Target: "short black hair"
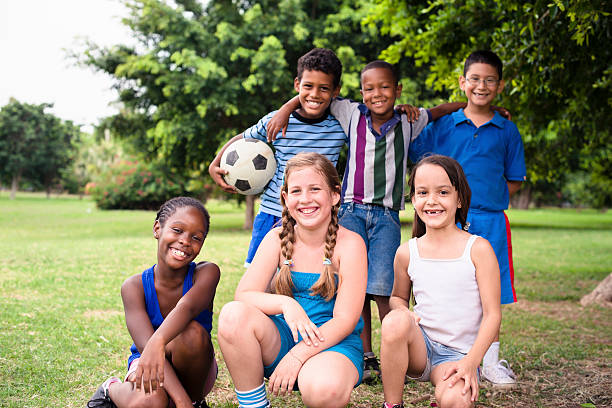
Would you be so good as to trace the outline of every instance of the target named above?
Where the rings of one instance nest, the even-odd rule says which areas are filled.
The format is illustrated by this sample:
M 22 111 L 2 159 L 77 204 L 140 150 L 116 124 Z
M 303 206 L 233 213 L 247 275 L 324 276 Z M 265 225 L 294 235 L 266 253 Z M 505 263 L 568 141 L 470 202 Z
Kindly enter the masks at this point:
M 473 52 L 469 55 L 465 61 L 463 75 L 465 76 L 468 71 L 470 66 L 475 63 L 482 63 L 487 64 L 493 66 L 497 70 L 499 79 L 500 81 L 502 78 L 502 72 L 503 64 L 501 60 L 498 55 L 493 52 L 489 50 L 479 50 Z
M 175 197 L 162 204 L 156 215 L 156 219 L 160 224 L 163 227 L 167 219 L 171 217 L 175 213 L 178 208 L 187 207 L 192 207 L 199 211 L 203 215 L 205 222 L 204 237 L 205 239 L 209 231 L 210 221 L 210 217 L 208 212 L 200 201 L 191 197 Z
M 342 64 L 338 58 L 332 50 L 324 48 L 315 48 L 310 51 L 299 58 L 297 66 L 297 77 L 300 82 L 305 70 L 316 71 L 320 71 L 333 76 L 333 81 L 334 89 L 338 87 L 340 84 L 342 72 Z
M 387 69 L 391 72 L 394 79 L 396 85 L 398 84 L 400 79 L 399 72 L 396 66 L 385 61 L 381 60 L 376 60 L 367 64 L 361 71 L 360 76 L 362 76 L 367 70 L 372 69 L 378 68 Z

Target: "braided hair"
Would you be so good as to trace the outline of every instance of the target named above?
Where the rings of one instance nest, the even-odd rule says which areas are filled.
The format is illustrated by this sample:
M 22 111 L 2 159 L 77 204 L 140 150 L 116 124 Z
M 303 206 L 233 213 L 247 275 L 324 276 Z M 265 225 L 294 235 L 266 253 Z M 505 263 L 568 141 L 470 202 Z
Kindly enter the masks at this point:
M 287 181 L 292 171 L 307 167 L 311 167 L 322 175 L 327 185 L 331 191 L 340 194 L 340 181 L 334 165 L 323 155 L 316 153 L 299 153 L 287 162 L 282 190 L 287 194 L 288 190 Z M 291 261 L 295 239 L 295 226 L 296 222 L 290 214 L 284 199 L 281 194 L 281 202 L 283 206 L 282 219 L 282 229 L 280 234 L 282 259 Z M 329 301 L 335 294 L 337 289 L 335 272 L 332 264 L 324 261 L 324 270 L 320 277 L 311 288 L 311 293 L 320 295 Z M 338 220 L 338 212 L 340 201 L 332 207 L 331 218 L 326 235 L 324 257 L 328 260 L 332 259 L 339 227 Z M 291 275 L 291 269 L 287 262 L 283 262 L 274 283 L 275 292 L 288 296 L 292 296 L 293 285 Z

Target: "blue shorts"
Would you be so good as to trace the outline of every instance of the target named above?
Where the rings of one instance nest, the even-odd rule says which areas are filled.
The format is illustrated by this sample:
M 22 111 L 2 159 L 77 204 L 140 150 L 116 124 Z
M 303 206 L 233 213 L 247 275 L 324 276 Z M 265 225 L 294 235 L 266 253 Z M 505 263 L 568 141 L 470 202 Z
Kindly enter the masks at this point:
M 252 232 L 252 237 L 250 243 L 244 267 L 248 267 L 252 261 L 261 242 L 267 233 L 276 226 L 280 226 L 281 222 L 281 218 L 264 212 L 259 212 L 256 216 L 254 220 Z
M 417 381 L 429 381 L 432 369 L 443 363 L 449 362 L 458 361 L 464 358 L 467 355 L 430 339 L 422 327 L 420 327 L 427 350 L 427 359 L 426 366 L 420 377 L 415 378 L 409 377 Z
M 342 203 L 338 216 L 340 225 L 360 235 L 364 241 L 366 246 L 368 263 L 368 279 L 366 293 L 371 295 L 390 296 L 392 291 L 394 280 L 394 258 L 401 241 L 401 229 L 398 211 L 376 205 L 352 203 Z
M 470 208 L 467 220 L 469 224 L 468 232 L 475 235 L 478 235 L 488 240 L 493 248 L 497 258 L 500 270 L 501 298 L 501 304 L 506 304 L 513 303 L 517 301 L 514 285 L 514 272 L 512 258 L 511 231 L 507 216 L 503 211 L 493 212 L 471 209 Z
M 363 350 L 361 338 L 355 333 L 351 333 L 339 343 L 323 351 L 335 351 L 347 357 L 355 366 L 358 372 L 358 380 L 355 387 L 361 383 L 363 374 Z M 281 343 L 280 351 L 274 361 L 269 365 L 264 367 L 264 376 L 269 379 L 276 367 L 281 360 L 297 343 L 294 341 L 292 332 L 282 315 L 268 316 L 275 324 L 279 332 Z M 302 340 L 301 335 L 298 340 Z

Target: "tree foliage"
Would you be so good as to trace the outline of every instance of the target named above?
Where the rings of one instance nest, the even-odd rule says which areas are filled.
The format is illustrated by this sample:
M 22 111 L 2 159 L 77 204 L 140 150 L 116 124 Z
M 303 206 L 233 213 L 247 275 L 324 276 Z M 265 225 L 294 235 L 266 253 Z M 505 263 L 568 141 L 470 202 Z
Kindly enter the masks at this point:
M 612 202 L 611 162 L 612 148 L 609 127 L 612 98 L 611 93 L 612 29 L 610 2 L 603 0 L 536 0 L 527 2 L 515 0 L 466 0 L 414 2 L 395 0 L 379 0 L 363 23 L 396 40 L 382 52 L 383 57 L 392 62 L 408 57 L 427 72 L 426 85 L 444 97 L 460 98 L 457 79 L 462 72 L 462 62 L 469 53 L 477 49 L 492 49 L 504 60 L 505 91 L 499 103 L 510 110 L 523 135 L 530 182 L 561 180 L 567 174 L 581 169 L 591 173 L 594 183 L 602 187 L 600 205 L 610 206 Z
M 13 197 L 21 179 L 26 180 L 31 184 L 43 187 L 49 192 L 53 184 L 59 181 L 63 169 L 67 167 L 74 153 L 71 143 L 74 139 L 79 138 L 80 130 L 70 122 L 66 122 L 44 111 L 53 105 L 44 103 L 37 105 L 23 103 L 12 99 L 0 111 L 0 182 L 12 185 L 11 197 Z
M 128 138 L 150 159 L 163 158 L 174 171 L 187 176 L 204 173 L 220 144 L 253 124 L 268 112 L 276 109 L 293 95 L 293 83 L 298 58 L 314 46 L 329 47 L 336 51 L 344 65 L 343 94 L 358 98 L 359 71 L 366 62 L 375 58 L 391 42 L 360 23 L 370 10 L 370 2 L 362 0 L 346 0 L 339 2 L 295 0 L 269 1 L 239 1 L 213 0 L 206 2 L 191 1 L 129 0 L 127 4 L 131 13 L 124 21 L 131 29 L 136 44 L 102 48 L 90 43 L 81 62 L 114 76 L 124 110 L 106 123 L 116 134 Z

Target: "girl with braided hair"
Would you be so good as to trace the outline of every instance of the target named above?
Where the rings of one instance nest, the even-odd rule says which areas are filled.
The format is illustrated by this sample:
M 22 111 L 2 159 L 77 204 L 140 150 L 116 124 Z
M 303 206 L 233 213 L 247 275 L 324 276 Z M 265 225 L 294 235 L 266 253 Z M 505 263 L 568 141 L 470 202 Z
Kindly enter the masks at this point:
M 124 383 L 114 376 L 102 383 L 86 407 L 121 408 L 138 406 L 155 407 L 198 408 L 207 406 L 204 397 L 211 391 L 218 373 L 211 339 L 213 301 L 220 274 L 218 266 L 210 262 L 193 262 L 201 250 L 209 230 L 209 213 L 198 200 L 188 197 L 176 197 L 165 202 L 160 208 L 153 225 L 153 236 L 157 241 L 157 263 L 141 273 L 130 277 L 122 284 L 121 291 L 127 328 L 134 342 L 128 362 L 128 370 Z
M 362 344 L 359 336 L 363 326 L 360 316 L 367 282 L 367 264 L 365 245 L 359 235 L 339 226 L 337 216 L 340 197 L 340 182 L 335 168 L 328 159 L 318 153 L 300 153 L 287 162 L 281 200 L 283 206 L 282 225 L 267 234 L 237 288 L 234 301 L 224 305 L 219 318 L 218 341 L 236 390 L 239 406 L 256 408 L 269 406 L 263 379 L 268 377 L 270 392 L 277 395 L 291 392 L 297 384 L 304 403 L 309 407 L 343 407 L 349 402 L 351 390 L 361 382 L 363 358 Z

